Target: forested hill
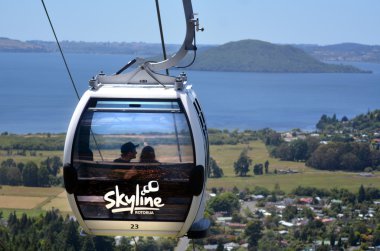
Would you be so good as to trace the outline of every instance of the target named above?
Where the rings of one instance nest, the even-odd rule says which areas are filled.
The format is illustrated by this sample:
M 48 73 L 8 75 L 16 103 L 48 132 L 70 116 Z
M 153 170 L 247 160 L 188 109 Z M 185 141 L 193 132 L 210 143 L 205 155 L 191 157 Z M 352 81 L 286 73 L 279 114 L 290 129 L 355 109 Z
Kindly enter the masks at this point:
M 65 53 L 95 54 L 119 54 L 136 55 L 140 57 L 145 56 L 153 56 L 161 53 L 161 44 L 155 43 L 133 42 L 94 42 L 72 41 L 60 41 L 60 45 Z M 0 52 L 36 52 L 55 53 L 59 51 L 56 42 L 50 41 L 43 41 L 37 40 L 23 41 L 1 37 L 0 38 Z M 167 53 L 173 53 L 179 49 L 180 45 L 166 44 Z
M 352 73 L 365 72 L 355 67 L 346 65 L 327 64 L 319 61 L 300 49 L 290 45 L 278 45 L 267 42 L 256 40 L 240 40 L 242 41 L 231 42 L 206 50 L 199 54 L 194 64 L 191 68 L 195 70 L 216 71 L 239 71 L 248 72 L 299 73 L 330 73 L 343 72 Z
M 213 45 L 199 45 L 195 64 L 190 68 L 195 70 L 216 71 L 266 72 L 299 73 L 327 73 L 344 72 L 351 73 L 366 72 L 352 66 L 345 65 L 327 64 L 319 61 L 314 56 L 319 53 L 314 51 L 312 46 L 307 46 L 279 45 L 257 40 L 240 40 L 242 41 L 230 42 L 219 46 Z M 61 41 L 61 47 L 65 53 L 114 54 L 125 54 L 148 58 L 152 57 L 161 60 L 161 49 L 161 45 L 159 44 L 136 42 L 129 43 L 123 42 L 89 42 Z M 0 37 L 0 52 L 43 52 L 48 53 L 57 52 L 57 46 L 55 42 L 37 41 L 23 41 Z M 170 44 L 166 44 L 166 49 L 169 54 L 175 53 L 181 45 Z M 340 50 L 345 55 L 347 49 L 341 48 L 342 45 L 337 45 L 338 49 L 334 47 L 335 57 L 340 58 Z M 360 48 L 355 50 L 355 54 L 367 56 Z M 192 58 L 190 52 L 186 61 L 190 62 Z M 360 61 L 360 56 L 354 58 Z M 186 62 L 180 64 L 186 66 Z M 330 55 L 329 50 L 326 54 Z
M 0 52 L 47 52 L 46 48 L 44 46 L 35 44 L 28 42 L 1 37 L 0 38 Z
M 361 131 L 365 133 L 378 133 L 380 126 L 380 110 L 375 110 L 373 111 L 369 111 L 365 114 L 361 114 L 357 116 L 352 119 L 348 119 L 345 115 L 341 120 L 337 119 L 336 114 L 331 117 L 324 114 L 317 123 L 316 127 L 317 129 L 325 132 L 327 131 L 331 132 L 336 131 Z

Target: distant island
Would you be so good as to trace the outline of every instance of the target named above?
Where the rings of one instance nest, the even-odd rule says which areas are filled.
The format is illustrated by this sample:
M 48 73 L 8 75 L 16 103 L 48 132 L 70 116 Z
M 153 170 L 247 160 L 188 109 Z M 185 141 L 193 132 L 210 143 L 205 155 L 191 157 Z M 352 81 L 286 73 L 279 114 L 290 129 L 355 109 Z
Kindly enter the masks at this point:
M 346 61 L 363 61 L 368 62 L 369 57 L 372 62 L 380 62 L 380 46 L 369 46 L 353 44 L 344 44 L 331 46 L 303 45 L 282 45 L 256 40 L 242 40 L 219 45 L 199 45 L 195 63 L 188 69 L 210 71 L 228 71 L 251 72 L 276 73 L 368 73 L 368 72 L 349 65 L 343 65 L 339 62 Z M 122 42 L 86 42 L 62 41 L 61 46 L 65 53 L 110 54 L 125 54 L 148 58 L 161 57 L 161 44 L 137 42 L 130 43 Z M 50 53 L 57 52 L 57 45 L 53 42 L 35 40 L 27 41 L 23 41 L 0 37 L 0 52 L 19 52 Z M 168 54 L 175 53 L 181 45 L 170 44 L 166 45 Z M 328 64 L 321 61 L 333 61 L 335 64 Z M 192 54 L 188 57 L 187 61 L 191 61 Z
M 257 40 L 243 40 L 235 42 L 230 42 L 223 45 L 211 48 L 199 54 L 195 63 L 191 68 L 196 70 L 219 71 L 261 72 L 264 73 L 363 73 L 367 72 L 350 65 L 332 64 L 324 63 L 316 59 L 301 49 L 295 47 L 290 45 L 279 45 Z

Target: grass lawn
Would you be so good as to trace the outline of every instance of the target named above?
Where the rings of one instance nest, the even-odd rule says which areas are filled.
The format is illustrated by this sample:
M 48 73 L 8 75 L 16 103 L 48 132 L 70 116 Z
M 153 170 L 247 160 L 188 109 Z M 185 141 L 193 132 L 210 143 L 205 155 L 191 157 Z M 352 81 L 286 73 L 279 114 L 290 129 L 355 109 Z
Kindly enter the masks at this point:
M 0 193 L 0 195 L 17 196 L 38 197 L 55 197 L 57 196 L 64 191 L 64 188 L 58 187 L 48 187 L 50 188 L 34 187 L 14 186 L 1 186 Z
M 71 209 L 68 202 L 67 195 L 65 191 L 64 191 L 58 195 L 59 196 L 55 197 L 46 203 L 42 208 L 42 209 L 47 211 L 52 209 L 53 208 L 58 209 L 62 212 L 65 212 L 70 213 L 71 211 Z
M 257 186 L 265 187 L 270 190 L 274 189 L 276 182 L 284 192 L 289 192 L 298 186 L 306 186 L 329 189 L 334 188 L 345 188 L 356 193 L 362 184 L 366 187 L 370 186 L 380 188 L 380 174 L 376 173 L 373 177 L 361 177 L 358 173 L 346 172 L 335 172 L 321 171 L 307 167 L 301 162 L 282 161 L 270 157 L 264 144 L 260 141 L 253 141 L 248 144 L 211 146 L 211 155 L 223 170 L 225 177 L 218 179 L 208 179 L 207 189 L 214 187 L 222 187 L 229 190 L 235 186 L 240 189 L 249 188 L 253 188 Z M 249 177 L 237 177 L 234 172 L 233 165 L 238 158 L 242 150 L 247 147 L 250 149 L 248 153 L 254 164 L 260 163 L 264 164 L 267 159 L 269 162 L 269 172 L 273 173 L 275 169 L 280 170 L 296 170 L 300 173 L 294 174 L 274 174 L 255 176 L 253 174 L 253 166 L 250 167 Z
M 249 144 L 227 145 L 212 145 L 210 148 L 210 153 L 211 157 L 215 159 L 218 164 L 223 170 L 225 177 L 236 177 L 235 175 L 233 166 L 239 157 L 241 152 L 245 148 L 249 148 L 248 155 L 252 160 L 252 164 L 249 174 L 253 175 L 253 165 L 261 163 L 264 164 L 267 159 L 269 162 L 269 171 L 272 172 L 276 169 L 278 170 L 282 169 L 287 170 L 289 169 L 301 171 L 300 172 L 310 171 L 313 169 L 306 167 L 304 163 L 300 162 L 281 161 L 277 159 L 270 157 L 265 145 L 265 144 L 260 141 L 253 141 Z
M 17 196 L 11 196 L 3 195 L 1 196 L 0 197 L 0 204 L 2 208 L 13 209 L 11 208 L 24 209 L 33 209 L 35 208 L 46 200 L 47 200 L 47 197 L 37 197 Z
M 29 216 L 35 216 L 39 215 L 45 211 L 52 209 L 52 207 L 59 209 L 62 212 L 72 212 L 69 208 L 65 193 L 64 188 L 58 187 L 43 188 L 35 187 L 11 186 L 1 186 L 0 193 L 0 209 L 3 213 L 3 217 L 6 219 L 11 212 L 16 212 L 17 215 L 20 216 L 25 213 Z
M 244 177 L 226 177 L 218 179 L 208 179 L 207 187 L 210 189 L 213 187 L 222 187 L 229 190 L 235 186 L 240 189 L 249 188 L 253 188 L 256 186 L 260 186 L 265 187 L 272 191 L 277 183 L 284 192 L 288 193 L 298 186 L 304 186 L 322 188 L 330 189 L 333 188 L 345 188 L 353 192 L 357 192 L 360 186 L 363 185 L 366 187 L 373 187 L 380 188 L 380 175 L 378 174 L 374 177 L 361 177 L 357 174 L 353 173 L 337 172 L 307 172 L 307 173 L 275 175 L 268 175 Z
M 0 151 L 0 163 L 10 158 L 11 158 L 17 163 L 23 162 L 24 163 L 31 161 L 35 162 L 38 165 L 44 160 L 48 158 L 49 157 L 57 156 L 61 158 L 62 160 L 63 156 L 63 151 L 35 151 L 36 154 L 32 156 L 30 151 L 25 151 L 25 155 L 26 156 L 17 154 L 17 150 L 13 150 L 11 155 L 8 155 L 7 151 L 1 150 Z

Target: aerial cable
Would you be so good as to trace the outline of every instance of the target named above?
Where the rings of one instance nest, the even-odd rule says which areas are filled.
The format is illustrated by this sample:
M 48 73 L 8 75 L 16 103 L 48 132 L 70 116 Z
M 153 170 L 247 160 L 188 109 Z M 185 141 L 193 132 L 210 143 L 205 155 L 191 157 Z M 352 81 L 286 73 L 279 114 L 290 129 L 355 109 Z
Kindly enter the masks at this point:
M 69 68 L 64 55 L 61 47 L 56 34 L 52 23 L 46 7 L 44 1 L 45 0 L 41 0 L 42 3 L 47 17 L 51 28 L 55 38 L 57 44 L 59 48 L 60 53 L 65 65 L 67 71 L 71 81 L 73 87 L 75 92 L 78 99 L 79 101 L 80 99 L 80 97 L 75 84 Z
M 161 42 L 163 52 L 164 60 L 168 59 L 167 58 L 165 46 L 163 31 L 162 26 L 161 17 L 160 13 L 159 4 L 158 0 L 155 0 L 156 6 L 156 8 L 158 20 L 160 32 Z M 170 70 L 166 69 L 166 75 L 169 75 L 169 71 Z
M 45 5 L 44 0 L 41 0 L 43 6 L 47 17 L 51 28 L 53 33 L 60 52 L 62 58 L 64 62 L 66 69 L 71 81 L 73 87 L 75 92 L 78 99 L 79 101 L 80 99 L 80 97 L 78 92 L 74 81 L 69 68 L 61 47 L 54 28 L 49 15 L 47 9 Z M 99 154 L 102 160 L 103 160 L 103 157 L 99 148 L 97 141 L 93 132 L 92 129 L 90 129 L 93 139 Z

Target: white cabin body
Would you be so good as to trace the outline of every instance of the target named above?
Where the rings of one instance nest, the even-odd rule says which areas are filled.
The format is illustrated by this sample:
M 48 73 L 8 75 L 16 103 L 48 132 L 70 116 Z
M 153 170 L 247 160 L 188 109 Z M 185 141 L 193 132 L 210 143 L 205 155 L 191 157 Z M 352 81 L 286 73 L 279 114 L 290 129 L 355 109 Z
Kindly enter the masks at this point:
M 184 81 L 179 89 L 173 85 L 166 87 L 159 85 L 105 85 L 86 91 L 77 106 L 70 123 L 65 142 L 64 157 L 64 179 L 70 205 L 79 223 L 87 233 L 98 235 L 155 236 L 181 237 L 188 234 L 189 229 L 202 218 L 205 206 L 205 184 L 207 179 L 209 155 L 207 130 L 203 113 L 193 89 Z M 123 153 L 120 148 L 126 141 L 137 145 L 134 158 L 124 163 L 117 161 Z M 155 150 L 155 160 L 148 163 L 142 157 L 141 152 L 146 146 Z

